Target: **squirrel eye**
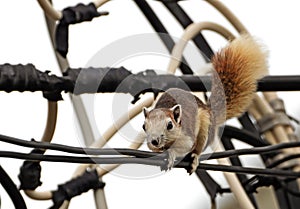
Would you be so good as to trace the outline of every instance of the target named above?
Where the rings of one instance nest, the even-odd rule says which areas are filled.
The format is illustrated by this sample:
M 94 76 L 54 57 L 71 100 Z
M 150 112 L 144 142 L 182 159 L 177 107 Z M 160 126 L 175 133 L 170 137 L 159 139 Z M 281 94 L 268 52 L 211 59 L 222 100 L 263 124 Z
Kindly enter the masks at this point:
M 146 130 L 145 125 L 144 123 L 142 127 L 145 132 Z
M 171 121 L 169 121 L 167 125 L 167 130 L 171 130 L 173 127 L 173 125 Z

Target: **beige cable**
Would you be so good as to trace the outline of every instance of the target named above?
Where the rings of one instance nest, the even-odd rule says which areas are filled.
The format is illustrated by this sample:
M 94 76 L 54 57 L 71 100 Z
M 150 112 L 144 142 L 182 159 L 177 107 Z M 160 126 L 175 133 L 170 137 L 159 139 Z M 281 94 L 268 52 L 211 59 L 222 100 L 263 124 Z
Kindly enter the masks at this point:
M 96 8 L 98 8 L 105 4 L 106 3 L 110 1 L 111 0 L 95 0 L 93 3 L 95 4 Z
M 216 9 L 224 16 L 225 16 L 227 20 L 231 23 L 238 32 L 242 34 L 243 33 L 249 33 L 247 29 L 246 28 L 236 16 L 221 2 L 223 1 L 215 0 L 206 0 L 206 2 L 207 2 L 213 6 Z
M 50 2 L 49 0 L 37 0 L 40 6 L 44 11 L 47 16 L 54 20 L 60 20 L 62 17 L 62 12 L 58 10 L 56 10 Z M 95 0 L 93 3 L 95 4 L 96 8 L 98 8 L 106 3 L 111 0 Z
M 50 18 L 54 20 L 60 20 L 62 17 L 62 12 L 55 9 L 54 8 L 50 2 L 48 1 L 50 0 L 37 0 L 40 6 L 44 11 L 46 15 Z
M 183 52 L 188 42 L 189 41 L 199 33 L 200 31 L 205 30 L 215 31 L 215 32 L 220 34 L 225 38 L 229 40 L 230 40 L 234 39 L 234 35 L 228 30 L 224 27 L 216 23 L 210 22 L 200 22 L 198 23 L 193 23 L 191 24 L 185 29 L 183 34 L 180 39 L 175 45 L 173 48 L 172 52 L 171 59 L 168 66 L 168 72 L 174 73 L 179 66 L 182 58 Z
M 231 192 L 233 193 L 236 198 L 236 201 L 239 203 L 240 209 L 255 209 L 255 208 L 250 200 L 247 195 L 243 187 L 239 181 L 235 173 L 231 173 L 223 172 L 223 174 L 230 187 Z M 221 158 L 217 160 L 220 165 L 224 165 L 231 166 L 231 164 L 228 158 Z M 218 145 L 219 145 L 215 151 L 217 152 L 221 152 L 225 149 L 221 147 L 219 143 Z
M 57 113 L 58 107 L 57 102 L 48 101 L 48 110 L 46 126 L 41 140 L 43 142 L 51 142 L 52 139 L 55 131 L 57 119 Z M 52 198 L 52 193 L 49 191 L 44 192 L 40 192 L 33 190 L 24 190 L 25 194 L 29 197 L 33 199 L 40 200 L 47 200 Z
M 42 142 L 51 142 L 52 139 L 55 131 L 57 119 L 58 109 L 58 103 L 53 101 L 48 101 L 48 112 L 46 126 L 43 135 L 41 139 Z

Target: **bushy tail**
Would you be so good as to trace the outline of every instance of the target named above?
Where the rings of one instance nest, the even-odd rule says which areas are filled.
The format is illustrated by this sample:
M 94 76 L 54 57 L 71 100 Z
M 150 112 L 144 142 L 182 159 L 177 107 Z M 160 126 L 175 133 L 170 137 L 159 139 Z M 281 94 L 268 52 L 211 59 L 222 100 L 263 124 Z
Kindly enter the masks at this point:
M 224 91 L 223 94 L 226 99 L 226 119 L 238 116 L 245 112 L 251 103 L 257 87 L 257 80 L 263 77 L 268 72 L 267 57 L 266 51 L 254 38 L 249 35 L 243 35 L 228 44 L 228 45 L 215 54 L 212 59 L 212 63 L 216 73 L 212 74 L 217 77 L 223 86 Z M 212 95 L 218 96 L 222 95 L 221 90 L 215 86 L 216 88 L 212 87 Z M 217 101 L 216 97 L 214 101 Z

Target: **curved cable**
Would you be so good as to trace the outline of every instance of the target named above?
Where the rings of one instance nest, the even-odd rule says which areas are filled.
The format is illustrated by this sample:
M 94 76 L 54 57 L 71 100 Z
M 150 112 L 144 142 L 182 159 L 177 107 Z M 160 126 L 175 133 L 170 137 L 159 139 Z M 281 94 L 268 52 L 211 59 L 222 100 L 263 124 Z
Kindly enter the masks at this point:
M 42 137 L 41 140 L 43 142 L 50 142 L 52 139 L 56 128 L 57 116 L 58 106 L 57 102 L 48 101 L 48 110 L 46 126 Z
M 240 34 L 245 33 L 249 33 L 245 26 L 242 23 L 221 1 L 211 0 L 206 0 L 206 1 L 219 11 L 234 27 Z
M 23 198 L 16 186 L 9 176 L 2 167 L 1 165 L 0 168 L 0 182 L 2 186 L 5 190 L 9 196 L 12 201 L 12 202 L 16 209 L 27 209 L 27 207 Z
M 57 102 L 48 101 L 48 110 L 46 126 L 42 137 L 41 140 L 41 142 L 51 142 L 52 139 L 55 131 L 57 119 L 57 114 L 58 106 Z M 25 194 L 32 199 L 45 200 L 49 199 L 49 196 L 51 199 L 52 194 L 49 192 L 48 191 L 44 192 L 37 192 L 33 190 L 24 190 Z M 45 148 L 44 151 L 46 151 Z
M 180 63 L 181 59 L 184 49 L 189 41 L 197 35 L 200 31 L 205 30 L 210 30 L 216 32 L 220 34 L 224 37 L 229 40 L 231 40 L 235 38 L 233 34 L 228 30 L 224 27 L 216 23 L 210 22 L 201 22 L 199 23 L 194 23 L 190 25 L 185 29 L 183 34 L 178 42 L 174 47 L 172 51 L 171 59 L 168 66 L 168 72 L 170 72 L 174 73 L 178 67 Z

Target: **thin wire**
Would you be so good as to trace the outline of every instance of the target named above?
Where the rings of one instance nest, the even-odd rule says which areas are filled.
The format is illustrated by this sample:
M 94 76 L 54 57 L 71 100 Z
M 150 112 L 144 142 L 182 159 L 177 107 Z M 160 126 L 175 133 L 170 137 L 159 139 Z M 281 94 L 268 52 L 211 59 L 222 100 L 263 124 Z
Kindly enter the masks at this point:
M 284 157 L 271 163 L 268 165 L 267 164 L 267 168 L 273 168 L 281 164 L 294 159 L 300 158 L 300 154 L 291 154 L 289 155 Z
M 16 145 L 30 148 L 34 148 L 52 150 L 59 151 L 76 154 L 95 155 L 130 155 L 143 158 L 148 157 L 153 157 L 157 155 L 157 153 L 150 152 L 138 150 L 128 149 L 113 149 L 107 148 L 103 149 L 95 148 L 84 148 L 65 145 L 60 144 L 43 142 L 33 141 L 29 141 L 18 139 L 13 137 L 5 136 L 0 134 L 0 141 Z
M 105 157 L 81 157 L 58 155 L 53 155 L 33 154 L 4 151 L 0 151 L 0 157 L 17 159 L 38 161 L 55 162 L 73 163 L 88 164 L 141 164 L 155 166 L 164 166 L 168 162 L 164 159 L 154 158 L 145 158 L 123 157 L 115 157 L 111 158 Z M 275 169 L 255 168 L 227 165 L 209 164 L 199 163 L 199 168 L 201 169 L 226 172 L 243 173 L 258 175 L 271 176 L 275 177 L 296 178 L 300 178 L 300 172 L 294 172 L 282 170 Z M 186 161 L 182 161 L 175 167 L 184 168 L 189 167 L 190 162 Z
M 28 141 L 16 138 L 3 135 L 0 134 L 0 141 L 20 146 L 31 148 L 43 149 L 52 150 L 70 153 L 74 154 L 93 155 L 124 155 L 137 157 L 141 158 L 145 158 L 161 156 L 165 157 L 165 155 L 158 153 L 146 151 L 131 149 L 125 149 L 121 148 L 117 149 L 106 148 L 102 149 L 96 148 L 87 148 L 77 147 L 59 144 L 53 143 L 42 142 L 32 141 Z M 274 145 L 270 145 L 266 146 L 249 148 L 230 150 L 219 152 L 204 154 L 200 155 L 200 160 L 215 159 L 244 155 L 263 154 L 274 152 L 277 152 L 278 150 L 291 148 L 300 147 L 300 141 L 294 141 L 292 142 L 282 143 Z M 247 137 L 247 132 L 245 132 L 245 137 Z

